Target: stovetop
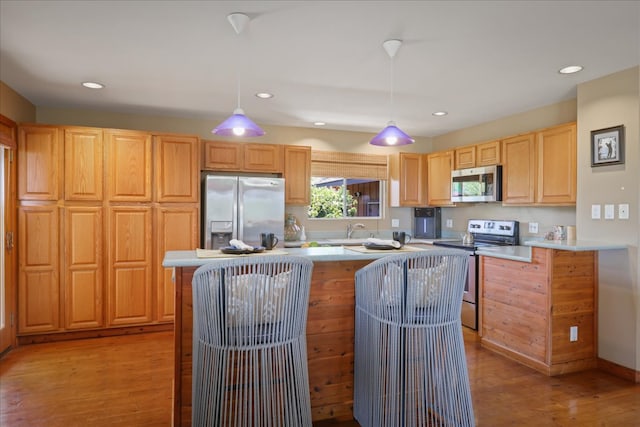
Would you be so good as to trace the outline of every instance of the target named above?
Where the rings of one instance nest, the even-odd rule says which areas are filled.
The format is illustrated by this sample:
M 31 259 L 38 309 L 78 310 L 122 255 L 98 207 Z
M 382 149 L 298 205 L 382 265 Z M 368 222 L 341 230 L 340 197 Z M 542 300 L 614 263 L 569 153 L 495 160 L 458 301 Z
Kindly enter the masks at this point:
M 480 247 L 495 246 L 511 246 L 518 245 L 519 239 L 519 222 L 510 220 L 479 220 L 473 219 L 468 221 L 467 231 L 472 234 L 474 239 L 472 244 L 465 244 L 462 240 L 448 241 L 435 241 L 433 245 L 457 248 L 474 251 Z

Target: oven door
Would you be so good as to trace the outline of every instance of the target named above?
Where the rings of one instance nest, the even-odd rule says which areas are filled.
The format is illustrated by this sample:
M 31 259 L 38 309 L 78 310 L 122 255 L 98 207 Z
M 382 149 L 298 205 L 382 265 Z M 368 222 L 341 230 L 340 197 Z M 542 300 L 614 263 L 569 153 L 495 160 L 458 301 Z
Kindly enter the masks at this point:
M 477 330 L 477 301 L 478 297 L 477 290 L 477 280 L 478 276 L 477 265 L 477 260 L 478 256 L 472 253 L 469 257 L 469 266 L 467 279 L 463 295 L 463 299 L 461 313 L 461 321 L 463 325 L 472 329 Z

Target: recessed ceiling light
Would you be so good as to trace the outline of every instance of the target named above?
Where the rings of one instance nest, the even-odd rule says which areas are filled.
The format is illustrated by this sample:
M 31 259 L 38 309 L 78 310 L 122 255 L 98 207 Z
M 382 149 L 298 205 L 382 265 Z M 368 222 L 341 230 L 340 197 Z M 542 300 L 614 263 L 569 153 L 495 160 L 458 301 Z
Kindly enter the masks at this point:
M 571 65 L 573 66 L 568 66 L 560 69 L 559 72 L 559 73 L 564 74 L 569 74 L 576 73 L 584 69 L 582 68 L 584 67 L 577 65 Z
M 437 111 L 432 113 L 433 116 L 444 116 L 448 115 L 448 112 L 444 111 Z
M 254 95 L 257 97 L 263 99 L 269 99 L 274 97 L 274 95 L 270 93 L 266 92 L 259 92 Z
M 325 123 L 327 122 L 317 121 L 313 123 L 316 126 L 324 126 L 327 124 Z
M 87 88 L 94 89 L 101 89 L 105 87 L 103 84 L 97 82 L 93 82 L 87 81 L 89 82 L 83 82 L 82 85 L 83 86 Z

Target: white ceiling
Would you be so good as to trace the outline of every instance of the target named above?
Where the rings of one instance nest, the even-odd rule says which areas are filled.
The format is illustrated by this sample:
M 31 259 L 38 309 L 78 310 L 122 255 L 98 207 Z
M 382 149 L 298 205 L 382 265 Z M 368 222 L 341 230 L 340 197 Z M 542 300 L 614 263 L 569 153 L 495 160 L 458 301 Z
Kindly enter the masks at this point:
M 393 115 L 398 126 L 411 135 L 429 137 L 576 97 L 576 84 L 640 64 L 640 1 L 117 1 L 0 1 L 0 79 L 37 106 L 93 109 L 211 120 L 212 128 L 236 108 L 238 75 L 242 108 L 257 124 L 311 127 L 313 121 L 327 121 L 326 128 L 377 133 Z M 233 12 L 243 12 L 252 18 L 247 30 L 237 36 L 225 16 Z M 392 63 L 381 44 L 392 37 L 405 41 Z M 581 64 L 586 68 L 576 75 L 560 75 L 556 70 L 570 64 Z M 87 80 L 103 82 L 107 87 L 100 91 L 84 89 L 79 84 Z M 273 100 L 260 100 L 253 95 L 260 90 L 275 93 Z M 441 119 L 430 114 L 439 109 L 450 113 Z M 393 109 L 389 100 L 393 81 Z

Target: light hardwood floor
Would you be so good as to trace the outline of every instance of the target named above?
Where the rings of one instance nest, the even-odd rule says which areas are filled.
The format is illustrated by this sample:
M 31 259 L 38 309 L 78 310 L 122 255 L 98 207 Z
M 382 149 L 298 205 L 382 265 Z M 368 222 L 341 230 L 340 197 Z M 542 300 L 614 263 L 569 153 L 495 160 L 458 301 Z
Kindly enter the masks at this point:
M 171 426 L 173 358 L 173 339 L 171 331 L 145 334 L 30 345 L 13 350 L 0 361 L 0 427 L 44 426 L 53 427 L 93 426 L 97 427 L 128 426 Z M 640 386 L 596 370 L 550 378 L 481 348 L 475 339 L 475 334 L 465 328 L 465 340 L 477 426 L 640 426 Z M 355 422 L 335 424 L 327 422 L 315 426 L 358 426 Z

